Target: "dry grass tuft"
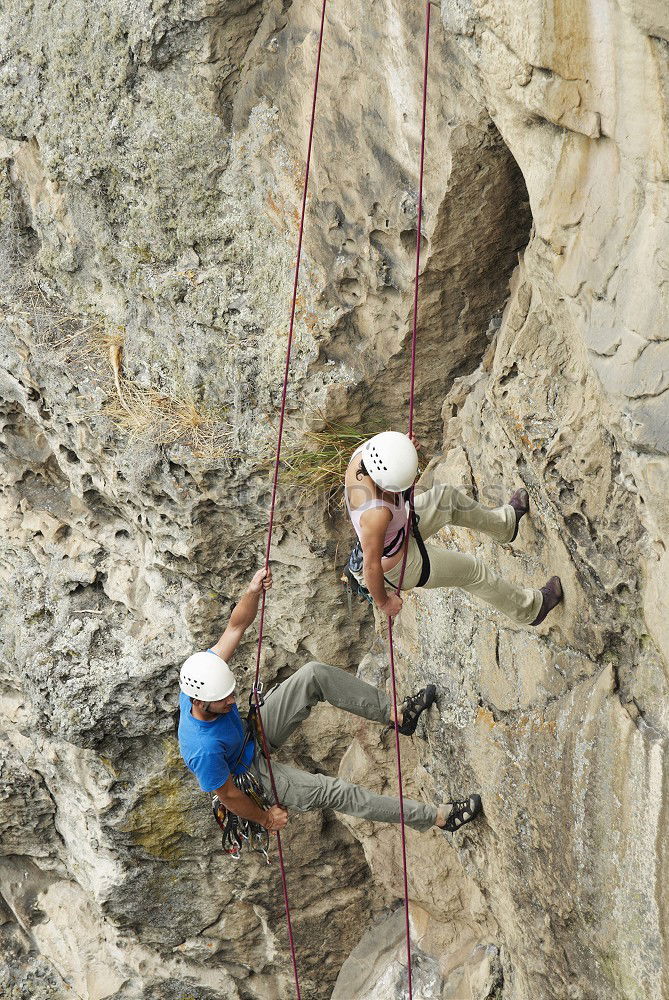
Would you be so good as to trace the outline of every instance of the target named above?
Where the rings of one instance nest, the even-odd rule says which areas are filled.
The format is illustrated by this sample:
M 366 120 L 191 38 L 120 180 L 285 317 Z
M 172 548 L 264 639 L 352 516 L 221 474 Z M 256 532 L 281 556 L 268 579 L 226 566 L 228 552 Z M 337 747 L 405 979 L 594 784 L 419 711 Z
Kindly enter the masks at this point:
M 105 407 L 106 413 L 115 424 L 134 438 L 165 446 L 178 443 L 191 450 L 195 457 L 207 460 L 218 460 L 229 456 L 232 431 L 228 423 L 221 420 L 219 414 L 206 410 L 187 394 L 173 395 L 142 387 L 124 376 L 122 364 L 125 330 L 96 317 L 87 317 L 70 311 L 60 299 L 47 294 L 38 286 L 33 284 L 26 288 L 20 298 L 20 306 L 16 311 L 26 319 L 32 327 L 35 345 L 50 362 L 85 371 L 111 398 Z
M 147 440 L 156 445 L 170 445 L 178 443 L 190 449 L 195 457 L 212 460 L 230 456 L 230 442 L 233 430 L 214 413 L 206 410 L 185 394 L 181 396 L 174 396 L 159 392 L 152 388 L 144 388 L 124 377 L 122 369 L 123 341 L 110 340 L 107 345 L 107 353 L 114 380 L 115 400 L 107 406 L 107 412 L 117 425 L 128 432 L 134 438 Z
M 296 504 L 300 506 L 308 506 L 317 500 L 325 499 L 328 509 L 340 509 L 344 503 L 344 476 L 353 451 L 377 431 L 336 424 L 326 423 L 325 429 L 306 433 L 305 438 L 313 447 L 289 452 L 283 456 L 281 478 L 283 483 L 296 487 L 298 492 Z
M 27 283 L 24 287 L 18 290 L 12 300 L 12 312 L 22 317 L 31 325 L 33 341 L 37 348 L 48 352 L 58 359 L 69 356 L 76 344 L 85 353 L 91 353 L 92 348 L 85 349 L 84 345 L 93 343 L 101 328 L 98 318 L 84 317 L 67 309 L 61 300 L 48 294 L 37 283 Z

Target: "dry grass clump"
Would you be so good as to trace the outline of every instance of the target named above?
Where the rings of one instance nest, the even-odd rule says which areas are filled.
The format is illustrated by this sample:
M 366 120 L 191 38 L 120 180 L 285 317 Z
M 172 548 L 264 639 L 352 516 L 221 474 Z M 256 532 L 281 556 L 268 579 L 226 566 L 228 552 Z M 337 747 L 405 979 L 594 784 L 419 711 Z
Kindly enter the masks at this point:
M 100 328 L 100 321 L 96 318 L 84 317 L 68 309 L 61 300 L 48 294 L 36 282 L 26 280 L 24 285 L 15 289 L 11 301 L 11 312 L 21 317 L 30 324 L 33 343 L 46 357 L 47 351 L 57 363 L 71 353 L 73 346 L 91 344 Z
M 147 440 L 156 445 L 172 445 L 178 443 L 190 449 L 195 457 L 212 460 L 229 457 L 232 432 L 229 424 L 222 422 L 216 413 L 206 410 L 185 393 L 181 395 L 169 395 L 150 388 L 145 388 L 124 377 L 122 370 L 123 339 L 113 338 L 107 341 L 107 354 L 114 381 L 115 398 L 106 408 L 107 412 L 117 425 L 128 432 L 132 437 Z
M 141 387 L 124 375 L 122 365 L 125 330 L 96 317 L 84 317 L 71 311 L 59 300 L 49 296 L 37 286 L 30 286 L 21 297 L 19 312 L 31 324 L 35 346 L 51 364 L 58 364 L 83 371 L 107 392 L 110 397 L 104 410 L 116 425 L 134 438 L 165 446 L 178 443 L 191 450 L 195 457 L 210 460 L 225 458 L 230 454 L 231 427 L 219 415 L 205 409 L 186 393 L 172 395 L 150 388 Z
M 344 476 L 353 451 L 376 432 L 369 429 L 329 423 L 322 430 L 306 432 L 305 438 L 310 447 L 285 453 L 282 460 L 281 481 L 297 488 L 296 504 L 307 507 L 316 500 L 325 499 L 328 509 L 340 509 L 344 503 Z
M 26 238 L 19 212 L 14 208 L 0 220 L 0 310 L 23 318 L 30 326 L 31 349 L 39 362 L 69 370 L 79 382 L 84 375 L 105 391 L 109 397 L 105 410 L 115 424 L 132 436 L 159 445 L 180 444 L 190 449 L 194 456 L 205 459 L 219 459 L 230 455 L 231 428 L 228 421 L 222 422 L 219 413 L 209 412 L 185 392 L 172 394 L 142 387 L 123 375 L 122 360 L 125 330 L 99 317 L 75 313 L 63 299 L 58 289 L 43 275 L 37 273 L 34 266 L 35 241 Z

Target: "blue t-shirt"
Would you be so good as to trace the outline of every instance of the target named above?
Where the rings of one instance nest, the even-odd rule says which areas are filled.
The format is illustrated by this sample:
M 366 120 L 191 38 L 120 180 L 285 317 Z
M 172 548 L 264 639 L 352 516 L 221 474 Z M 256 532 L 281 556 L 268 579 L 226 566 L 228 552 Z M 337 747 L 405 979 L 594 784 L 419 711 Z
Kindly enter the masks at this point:
M 203 791 L 211 792 L 222 786 L 232 774 L 244 773 L 252 762 L 254 754 L 254 740 L 250 738 L 240 761 L 237 765 L 246 731 L 236 703 L 228 714 L 218 716 L 214 721 L 202 721 L 193 717 L 189 698 L 181 691 L 179 704 L 180 712 L 178 736 L 181 754 L 187 766 L 195 775 Z

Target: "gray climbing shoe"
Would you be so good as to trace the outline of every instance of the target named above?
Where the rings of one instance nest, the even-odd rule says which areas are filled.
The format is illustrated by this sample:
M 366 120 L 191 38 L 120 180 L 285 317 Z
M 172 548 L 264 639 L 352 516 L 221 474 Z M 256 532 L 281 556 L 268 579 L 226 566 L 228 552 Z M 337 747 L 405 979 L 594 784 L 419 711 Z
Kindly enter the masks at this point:
M 429 684 L 414 695 L 406 698 L 400 707 L 400 711 L 402 712 L 403 722 L 398 728 L 399 733 L 406 735 L 414 735 L 420 715 L 432 705 L 436 699 L 437 690 L 435 684 Z

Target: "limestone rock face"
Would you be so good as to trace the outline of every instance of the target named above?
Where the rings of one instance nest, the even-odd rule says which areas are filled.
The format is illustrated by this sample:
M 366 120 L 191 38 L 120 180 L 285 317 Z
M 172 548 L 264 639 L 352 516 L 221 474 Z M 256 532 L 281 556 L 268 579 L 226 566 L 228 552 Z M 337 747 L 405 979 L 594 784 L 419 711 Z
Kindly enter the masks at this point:
M 104 1000 L 273 1000 L 293 995 L 277 867 L 252 858 L 236 865 L 221 852 L 208 803 L 180 762 L 174 734 L 179 663 L 216 639 L 263 554 L 319 16 L 315 0 L 187 0 L 96 5 L 8 0 L 0 14 L 0 486 L 2 615 L 0 681 L 0 991 L 12 998 Z M 486 817 L 459 835 L 408 833 L 415 997 L 449 1000 L 632 1000 L 669 995 L 667 956 L 666 750 L 669 659 L 669 344 L 669 145 L 667 133 L 669 17 L 661 1 L 444 0 L 432 30 L 420 293 L 416 428 L 431 460 L 419 486 L 446 479 L 493 507 L 524 483 L 532 506 L 513 547 L 445 527 L 436 543 L 479 553 L 508 577 L 535 586 L 559 572 L 567 600 L 538 630 L 517 627 L 462 591 L 417 591 L 407 598 L 396 628 L 401 692 L 436 681 L 440 702 L 402 749 L 407 792 L 436 802 L 480 790 Z M 304 432 L 330 424 L 404 428 L 417 205 L 423 9 L 387 0 L 386 4 L 329 4 L 284 447 L 304 449 Z M 406 995 L 398 831 L 329 813 L 293 817 L 284 838 L 303 993 L 314 1000 L 379 1000 Z M 382 623 L 362 604 L 349 610 L 337 582 L 351 532 L 340 513 L 282 486 L 277 514 L 263 674 L 279 680 L 310 658 L 340 663 L 380 686 L 388 681 Z M 320 706 L 282 753 L 288 759 L 393 793 L 393 746 L 375 727 Z M 256 635 L 250 630 L 234 662 L 244 696 L 252 680 Z

